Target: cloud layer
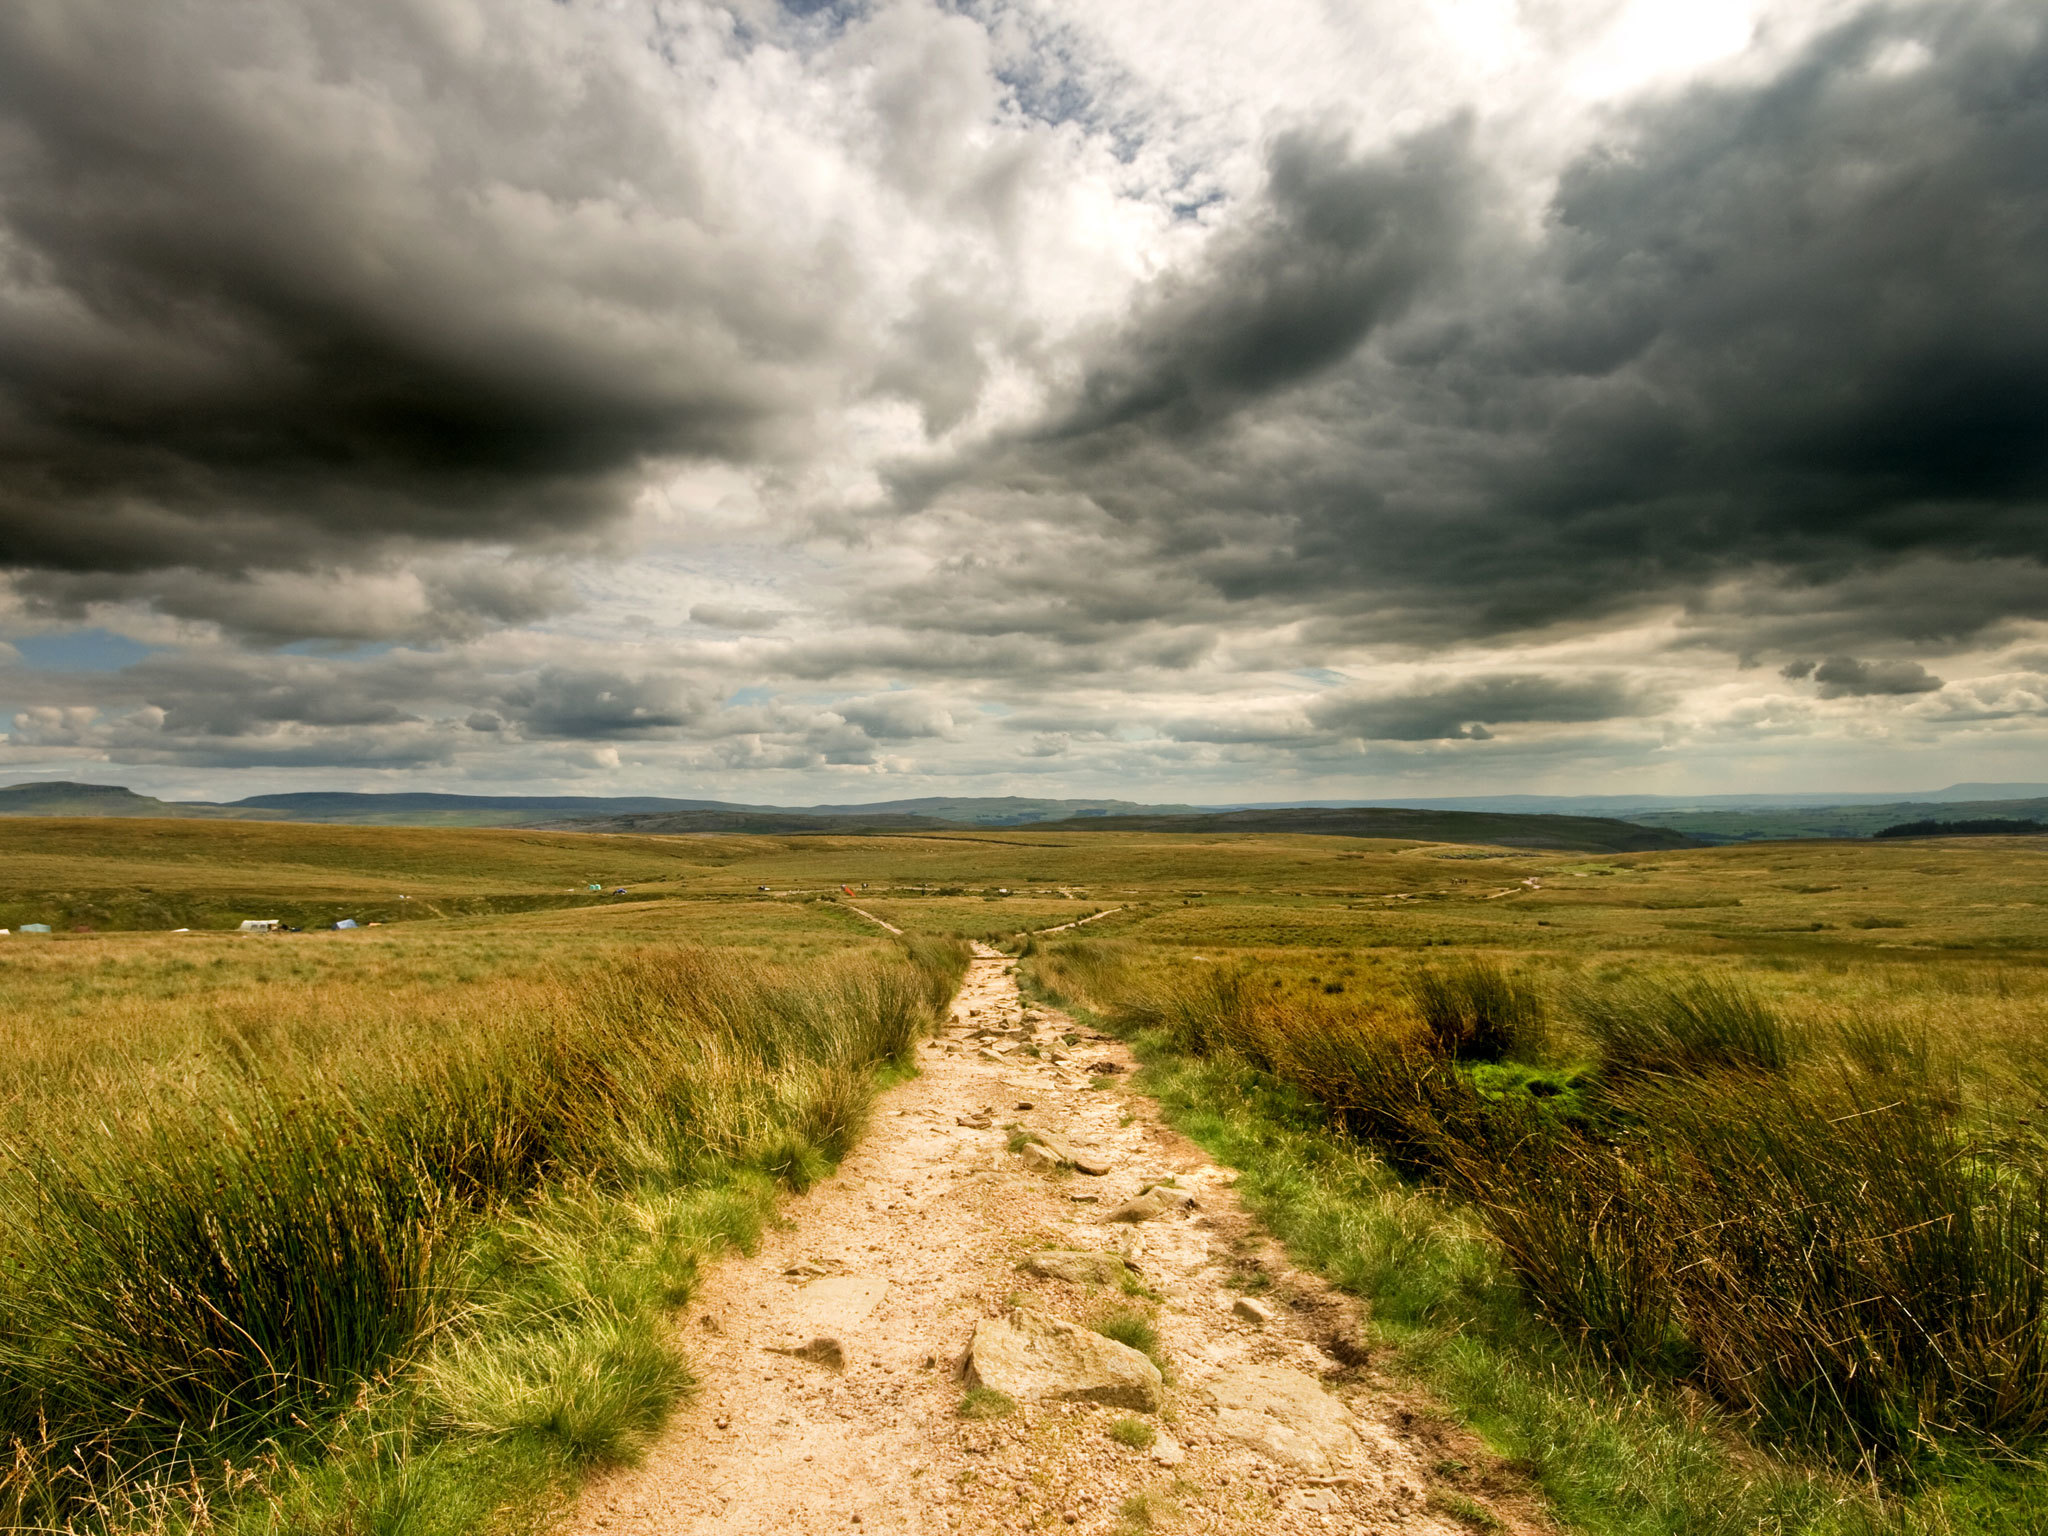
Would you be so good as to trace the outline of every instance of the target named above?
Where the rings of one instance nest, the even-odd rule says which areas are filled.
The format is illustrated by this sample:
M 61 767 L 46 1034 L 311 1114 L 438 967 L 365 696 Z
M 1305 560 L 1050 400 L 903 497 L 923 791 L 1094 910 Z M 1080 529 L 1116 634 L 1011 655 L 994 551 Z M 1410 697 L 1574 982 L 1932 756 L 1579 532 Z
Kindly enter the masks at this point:
M 1295 5 L 1090 8 L 1049 0 L 785 7 L 665 1 L 296 0 L 272 7 L 24 0 L 0 25 L 0 635 L 127 635 L 151 654 L 105 672 L 0 660 L 6 760 L 37 772 L 131 763 L 161 774 L 232 767 L 802 795 L 857 773 L 956 787 L 1193 785 L 1217 794 L 1592 780 L 1739 787 L 1759 774 L 1994 777 L 2038 748 L 2048 538 L 2048 25 L 2023 0 L 1706 7 L 1687 31 L 1653 5 L 1546 6 L 1476 34 L 1436 7 Z

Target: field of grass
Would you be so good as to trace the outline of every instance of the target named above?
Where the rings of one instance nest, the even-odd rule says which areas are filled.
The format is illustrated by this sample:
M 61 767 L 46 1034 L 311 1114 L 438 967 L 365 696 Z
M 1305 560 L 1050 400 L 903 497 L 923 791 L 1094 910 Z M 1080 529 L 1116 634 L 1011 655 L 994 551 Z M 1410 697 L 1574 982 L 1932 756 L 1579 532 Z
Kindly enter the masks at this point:
M 842 1156 L 861 1130 L 872 1094 L 957 985 L 966 949 L 945 940 L 896 941 L 836 905 L 734 898 L 414 921 L 370 931 L 263 937 L 113 933 L 8 940 L 0 955 L 0 1162 L 0 1436 L 0 1527 L 428 1533 L 541 1527 L 588 1466 L 632 1458 L 690 1382 L 667 1322 L 707 1257 L 751 1241 L 781 1188 L 802 1188 Z M 418 834 L 375 830 L 315 850 L 329 868 L 419 859 Z M 448 838 L 447 884 L 511 877 L 458 832 Z M 278 866 L 208 865 L 186 844 L 182 864 L 193 889 L 225 875 L 254 885 Z
M 1024 951 L 1030 981 L 1135 1034 L 1170 1112 L 1247 1175 L 1244 1189 L 1303 1256 L 1369 1297 L 1391 1363 L 1418 1376 L 1534 1473 L 1567 1523 L 1598 1532 L 2010 1532 L 2045 1517 L 2048 1164 L 2048 851 L 2038 839 L 1761 845 L 1600 856 L 1307 836 L 982 832 L 911 837 L 653 837 L 236 823 L 0 821 L 0 925 L 49 920 L 59 933 L 0 942 L 0 1420 L 10 1441 L 0 1518 L 57 1527 L 424 1532 L 541 1525 L 587 1465 L 632 1456 L 686 1383 L 664 1321 L 706 1257 L 756 1230 L 778 1189 L 814 1178 L 856 1134 L 872 1087 L 952 986 L 968 935 Z M 250 915 L 323 922 L 344 914 L 384 927 L 251 938 L 219 931 Z M 910 935 L 898 942 L 852 913 L 839 887 Z M 1115 906 L 1078 934 L 1030 935 Z
M 2030 840 L 1725 848 L 1600 861 L 1446 856 L 1444 849 L 1360 860 L 1361 869 L 1419 877 L 1423 859 L 1470 874 L 1394 880 L 1376 900 L 1222 894 L 1104 922 L 1116 932 L 1028 946 L 1027 973 L 1044 993 L 1088 1007 L 1135 1038 L 1151 1063 L 1147 1081 L 1188 1131 L 1249 1172 L 1245 1190 L 1303 1255 L 1370 1299 L 1385 1346 L 1535 1474 L 1569 1524 L 1593 1531 L 2035 1532 L 2048 1520 L 2048 1144 L 2035 1122 L 2048 1097 L 2048 972 L 2039 949 L 2048 860 Z

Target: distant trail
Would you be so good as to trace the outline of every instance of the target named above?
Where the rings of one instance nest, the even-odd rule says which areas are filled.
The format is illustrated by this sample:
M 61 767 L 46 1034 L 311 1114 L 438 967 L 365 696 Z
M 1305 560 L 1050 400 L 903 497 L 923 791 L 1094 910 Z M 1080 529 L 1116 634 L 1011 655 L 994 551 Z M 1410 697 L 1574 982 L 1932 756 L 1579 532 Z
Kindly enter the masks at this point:
M 1066 1014 L 1022 1004 L 1010 960 L 980 944 L 943 1035 L 919 1047 L 920 1074 L 883 1098 L 870 1131 L 834 1177 L 789 1203 L 756 1255 L 721 1260 L 678 1323 L 702 1392 L 678 1413 L 642 1467 L 595 1478 L 566 1520 L 567 1536 L 974 1536 L 993 1531 L 1119 1532 L 1127 1499 L 1148 1495 L 1152 1530 L 1240 1536 L 1337 1530 L 1399 1536 L 1463 1536 L 1465 1528 L 1428 1512 L 1426 1467 L 1440 1461 L 1491 1462 L 1475 1441 L 1342 1372 L 1328 1353 L 1358 1349 L 1353 1305 L 1289 1264 L 1238 1208 L 1227 1175 L 1160 1122 L 1153 1101 L 1124 1089 L 1133 1061 L 1122 1044 L 1084 1031 Z M 978 1325 L 1008 1316 L 1016 1303 L 1082 1325 L 1132 1301 L 1112 1287 L 1021 1273 L 1025 1256 L 1051 1245 L 1097 1266 L 1120 1254 L 1162 1300 L 1155 1320 L 1173 1379 L 1152 1450 L 1120 1445 L 1108 1431 L 1128 1411 L 1083 1402 L 1027 1401 L 1007 1418 L 964 1420 L 960 1360 Z M 1110 1171 L 1092 1178 L 1007 1149 L 1013 1124 L 1067 1143 L 1055 1152 Z M 1142 1225 L 1104 1222 L 1104 1214 L 1169 1175 L 1196 1203 L 1155 1198 Z M 1259 1303 L 1225 1286 L 1262 1274 Z M 1502 1510 L 1504 1530 L 1535 1529 Z
M 1108 916 L 1125 908 L 1120 906 L 1101 911 L 1079 919 L 1053 927 L 1033 931 L 1035 935 L 1066 931 Z M 895 934 L 901 934 L 904 930 L 873 913 L 850 903 L 846 903 L 849 910 Z
M 902 934 L 904 930 L 897 926 L 864 909 L 847 902 L 848 909 L 856 913 L 860 916 L 880 926 L 893 934 Z
M 1103 918 L 1125 909 L 1123 905 L 1101 911 L 1073 921 L 1052 927 L 1034 931 L 1034 935 L 1066 931 Z

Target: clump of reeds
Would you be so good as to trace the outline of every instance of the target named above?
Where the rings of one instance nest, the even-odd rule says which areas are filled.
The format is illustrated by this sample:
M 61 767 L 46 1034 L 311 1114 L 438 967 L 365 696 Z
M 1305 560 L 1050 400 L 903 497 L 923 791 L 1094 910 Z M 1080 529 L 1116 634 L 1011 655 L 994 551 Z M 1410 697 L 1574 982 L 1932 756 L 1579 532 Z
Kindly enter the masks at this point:
M 1460 1060 L 1497 1061 L 1540 1049 L 1545 1032 L 1546 1010 L 1542 993 L 1528 981 L 1496 963 L 1470 956 L 1444 966 L 1426 966 L 1409 973 L 1406 990 L 1423 1024 L 1441 1052 Z
M 1567 1122 L 1522 1099 L 1482 1096 L 1461 1060 L 1525 1049 L 1542 1019 L 1529 984 L 1478 964 L 1425 970 L 1390 997 L 1289 998 L 1228 968 L 1172 980 L 1054 950 L 1050 968 L 1117 1021 L 1157 1029 L 1182 1053 L 1241 1061 L 1321 1100 L 1335 1121 L 1405 1170 L 1453 1190 L 1480 1214 L 1537 1308 L 1569 1338 L 1632 1368 L 1688 1381 L 1759 1423 L 1865 1471 L 1908 1459 L 1953 1437 L 2010 1448 L 2048 1434 L 2048 1179 L 2039 1165 L 1972 1136 L 1959 1119 L 1952 1076 L 1921 1041 L 1846 1030 L 1838 1055 L 1795 1054 L 1782 1016 L 1753 990 L 1719 976 L 1639 977 L 1578 994 L 1574 1009 L 1600 1050 L 1593 1115 Z
M 1784 1023 L 1776 1011 L 1752 989 L 1726 977 L 1701 976 L 1675 981 L 1640 977 L 1605 987 L 1584 989 L 1576 1000 L 1578 1013 L 1599 1044 L 1604 1071 L 1612 1075 L 1682 1077 L 1717 1071 L 1772 1073 L 1783 1071 L 1790 1059 Z
M 451 1307 L 450 1255 L 463 1228 L 567 1180 L 582 1188 L 695 1187 L 754 1170 L 801 1187 L 846 1153 L 865 1122 L 875 1065 L 904 1058 L 965 970 L 965 946 L 939 940 L 792 969 L 762 968 L 709 951 L 666 951 L 508 992 L 496 1026 L 442 1040 L 423 1030 L 419 1051 L 379 1076 L 341 1079 L 301 1066 L 270 1076 L 260 1058 L 197 1079 L 201 1091 L 100 1120 L 91 1107 L 28 1144 L 0 1150 L 0 1424 L 13 1464 L 0 1472 L 0 1523 L 56 1522 L 103 1484 L 148 1468 L 158 1477 L 301 1433 L 417 1348 Z

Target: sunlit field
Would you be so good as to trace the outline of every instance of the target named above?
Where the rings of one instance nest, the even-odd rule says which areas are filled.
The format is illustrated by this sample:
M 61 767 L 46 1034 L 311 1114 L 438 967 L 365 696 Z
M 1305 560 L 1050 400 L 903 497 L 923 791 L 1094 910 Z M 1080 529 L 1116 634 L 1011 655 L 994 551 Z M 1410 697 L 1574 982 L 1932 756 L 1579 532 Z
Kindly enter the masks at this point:
M 757 1231 L 777 1192 L 816 1179 L 859 1135 L 872 1096 L 951 992 L 972 937 L 1020 954 L 1029 984 L 1133 1035 L 1153 1062 L 1147 1081 L 1189 1131 L 1247 1170 L 1245 1190 L 1305 1258 L 1371 1299 L 1390 1369 L 1413 1373 L 1530 1467 L 1564 1519 L 1595 1531 L 2026 1530 L 2048 1418 L 2048 1146 L 2034 1122 L 2048 1096 L 2048 852 L 2032 839 L 1790 844 L 1600 857 L 1332 838 L 1009 833 L 907 838 L 606 837 L 508 831 L 27 820 L 0 824 L 0 909 L 59 931 L 0 939 L 0 1136 L 10 1171 L 0 1209 L 0 1420 L 12 1446 L 0 1514 L 46 1527 L 463 1531 L 491 1519 L 537 1527 L 586 1467 L 633 1458 L 687 1382 L 662 1323 L 707 1258 Z M 233 925 L 271 916 L 307 931 L 244 936 Z
M 388 1501 L 398 1530 L 469 1529 L 493 1507 L 524 1507 L 535 1524 L 584 1466 L 631 1458 L 688 1382 L 663 1322 L 709 1255 L 751 1239 L 780 1189 L 805 1187 L 859 1136 L 876 1083 L 899 1065 L 955 987 L 966 949 L 952 941 L 900 941 L 836 905 L 805 900 L 632 900 L 518 911 L 544 880 L 559 884 L 565 840 L 299 828 L 245 868 L 231 838 L 209 866 L 189 840 L 166 847 L 145 827 L 132 847 L 101 835 L 80 870 L 110 891 L 110 869 L 143 867 L 225 922 L 275 907 L 266 888 L 360 896 L 367 882 L 403 880 L 418 902 L 509 904 L 488 916 L 413 916 L 373 929 L 275 934 L 104 932 L 12 936 L 0 951 L 0 1158 L 0 1425 L 11 1451 L 0 1477 L 0 1525 L 339 1529 Z M 591 858 L 606 874 L 664 868 L 658 847 Z M 7 872 L 32 890 L 50 875 L 61 835 Z
M 1904 844 L 1799 844 L 1586 860 L 1415 851 L 1351 865 L 1389 878 L 1381 891 L 1251 893 L 1216 879 L 1203 899 L 1105 919 L 1078 937 L 1023 944 L 1034 985 L 1131 1033 L 1154 1062 L 1148 1081 L 1189 1130 L 1252 1174 L 1247 1187 L 1275 1226 L 1342 1283 L 1369 1297 L 1389 1348 L 1533 1468 L 1562 1514 L 1591 1530 L 2035 1531 L 2048 1510 L 2048 1143 L 2036 1122 L 2048 1097 L 2048 968 L 2041 963 L 2048 864 L 2037 841 L 1988 839 Z

